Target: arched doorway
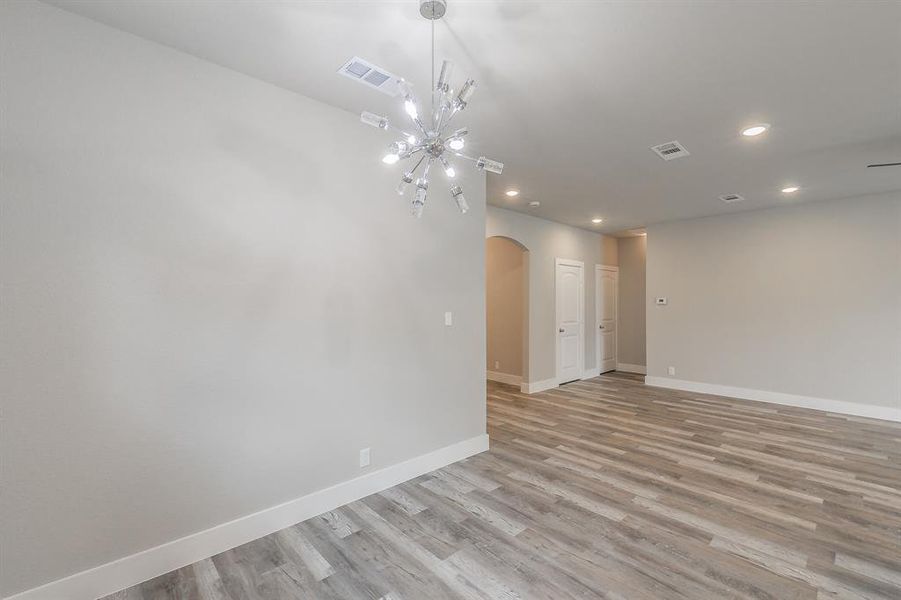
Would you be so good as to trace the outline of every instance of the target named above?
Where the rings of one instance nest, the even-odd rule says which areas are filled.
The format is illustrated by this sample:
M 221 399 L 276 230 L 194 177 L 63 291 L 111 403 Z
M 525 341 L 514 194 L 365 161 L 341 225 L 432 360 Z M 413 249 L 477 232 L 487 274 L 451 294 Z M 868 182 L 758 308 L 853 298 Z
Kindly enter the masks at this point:
M 486 239 L 486 314 L 487 372 L 490 380 L 517 385 L 529 381 L 529 251 L 523 244 L 511 238 L 500 236 L 493 236 Z

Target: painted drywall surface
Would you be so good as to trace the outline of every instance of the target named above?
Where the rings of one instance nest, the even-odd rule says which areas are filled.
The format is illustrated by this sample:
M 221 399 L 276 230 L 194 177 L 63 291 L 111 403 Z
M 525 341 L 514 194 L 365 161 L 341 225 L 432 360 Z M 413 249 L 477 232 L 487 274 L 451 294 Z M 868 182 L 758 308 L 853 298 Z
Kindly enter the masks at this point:
M 595 264 L 616 265 L 615 240 L 611 243 L 606 236 L 489 205 L 487 209 L 486 236 L 505 236 L 517 241 L 529 250 L 529 350 L 528 381 L 537 382 L 555 378 L 556 367 L 555 258 L 566 258 L 582 261 L 585 265 L 585 359 L 584 370 L 589 371 L 597 368 L 594 327 L 595 287 Z
M 646 240 L 646 236 L 618 238 L 619 284 L 618 320 L 617 339 L 618 343 L 617 358 L 618 363 L 646 366 Z
M 484 177 L 460 169 L 472 212 L 461 217 L 444 190 L 436 189 L 421 221 L 409 217 L 408 200 L 393 192 L 399 171 L 379 162 L 387 137 L 350 114 L 39 3 L 19 2 L 0 4 L 0 48 L 2 52 L 2 278 L 0 395 L 3 413 L 0 595 L 8 595 L 359 476 L 358 452 L 371 446 L 373 470 L 485 432 Z M 444 311 L 454 311 L 454 326 L 444 327 Z M 360 87 L 361 109 L 368 93 Z
M 493 237 L 486 239 L 486 304 L 487 370 L 518 376 L 522 376 L 524 315 L 523 311 L 524 283 L 524 249 L 506 238 Z
M 612 236 L 606 235 L 601 235 L 601 255 L 604 261 L 603 264 L 609 266 L 616 266 L 619 264 L 618 253 L 618 239 Z
M 676 366 L 676 379 L 756 389 L 881 406 L 901 406 L 901 193 L 891 195 L 855 198 L 837 202 L 816 203 L 650 226 L 648 230 L 647 291 L 647 350 L 649 375 L 667 377 L 667 366 Z M 653 306 L 654 296 L 667 296 L 667 306 Z

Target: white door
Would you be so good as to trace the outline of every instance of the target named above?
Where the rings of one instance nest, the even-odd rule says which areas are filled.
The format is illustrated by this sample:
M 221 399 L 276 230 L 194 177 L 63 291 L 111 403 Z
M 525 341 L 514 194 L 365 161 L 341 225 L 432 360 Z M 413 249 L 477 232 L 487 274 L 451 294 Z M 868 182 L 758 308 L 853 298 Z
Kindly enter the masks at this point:
M 558 384 L 582 379 L 584 340 L 584 267 L 582 262 L 556 258 L 556 300 L 557 332 L 556 355 L 557 362 L 556 377 Z
M 617 324 L 618 268 L 596 265 L 596 320 L 596 351 L 598 358 L 598 365 L 600 373 L 615 370 L 617 361 L 617 341 L 616 328 Z

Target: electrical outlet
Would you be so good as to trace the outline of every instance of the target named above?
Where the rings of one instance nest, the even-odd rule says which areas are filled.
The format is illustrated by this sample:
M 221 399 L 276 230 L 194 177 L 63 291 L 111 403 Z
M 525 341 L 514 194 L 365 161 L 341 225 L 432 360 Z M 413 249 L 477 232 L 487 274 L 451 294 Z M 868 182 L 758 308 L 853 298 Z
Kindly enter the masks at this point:
M 370 448 L 365 448 L 360 450 L 359 457 L 359 463 L 361 468 L 366 467 L 370 465 Z
M 500 368 L 500 362 L 495 360 L 494 367 L 496 370 Z
M 667 370 L 668 371 L 668 375 L 673 376 L 676 374 L 676 370 L 674 366 L 669 366 Z

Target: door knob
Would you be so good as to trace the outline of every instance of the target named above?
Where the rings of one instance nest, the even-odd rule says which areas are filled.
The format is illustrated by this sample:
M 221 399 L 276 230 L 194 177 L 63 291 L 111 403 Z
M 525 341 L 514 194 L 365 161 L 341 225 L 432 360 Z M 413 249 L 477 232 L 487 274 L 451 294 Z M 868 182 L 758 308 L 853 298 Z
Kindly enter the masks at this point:
M 563 333 L 566 331 L 562 328 L 560 328 L 559 331 L 559 333 Z
M 599 326 L 600 329 L 604 329 L 604 326 L 602 325 Z

